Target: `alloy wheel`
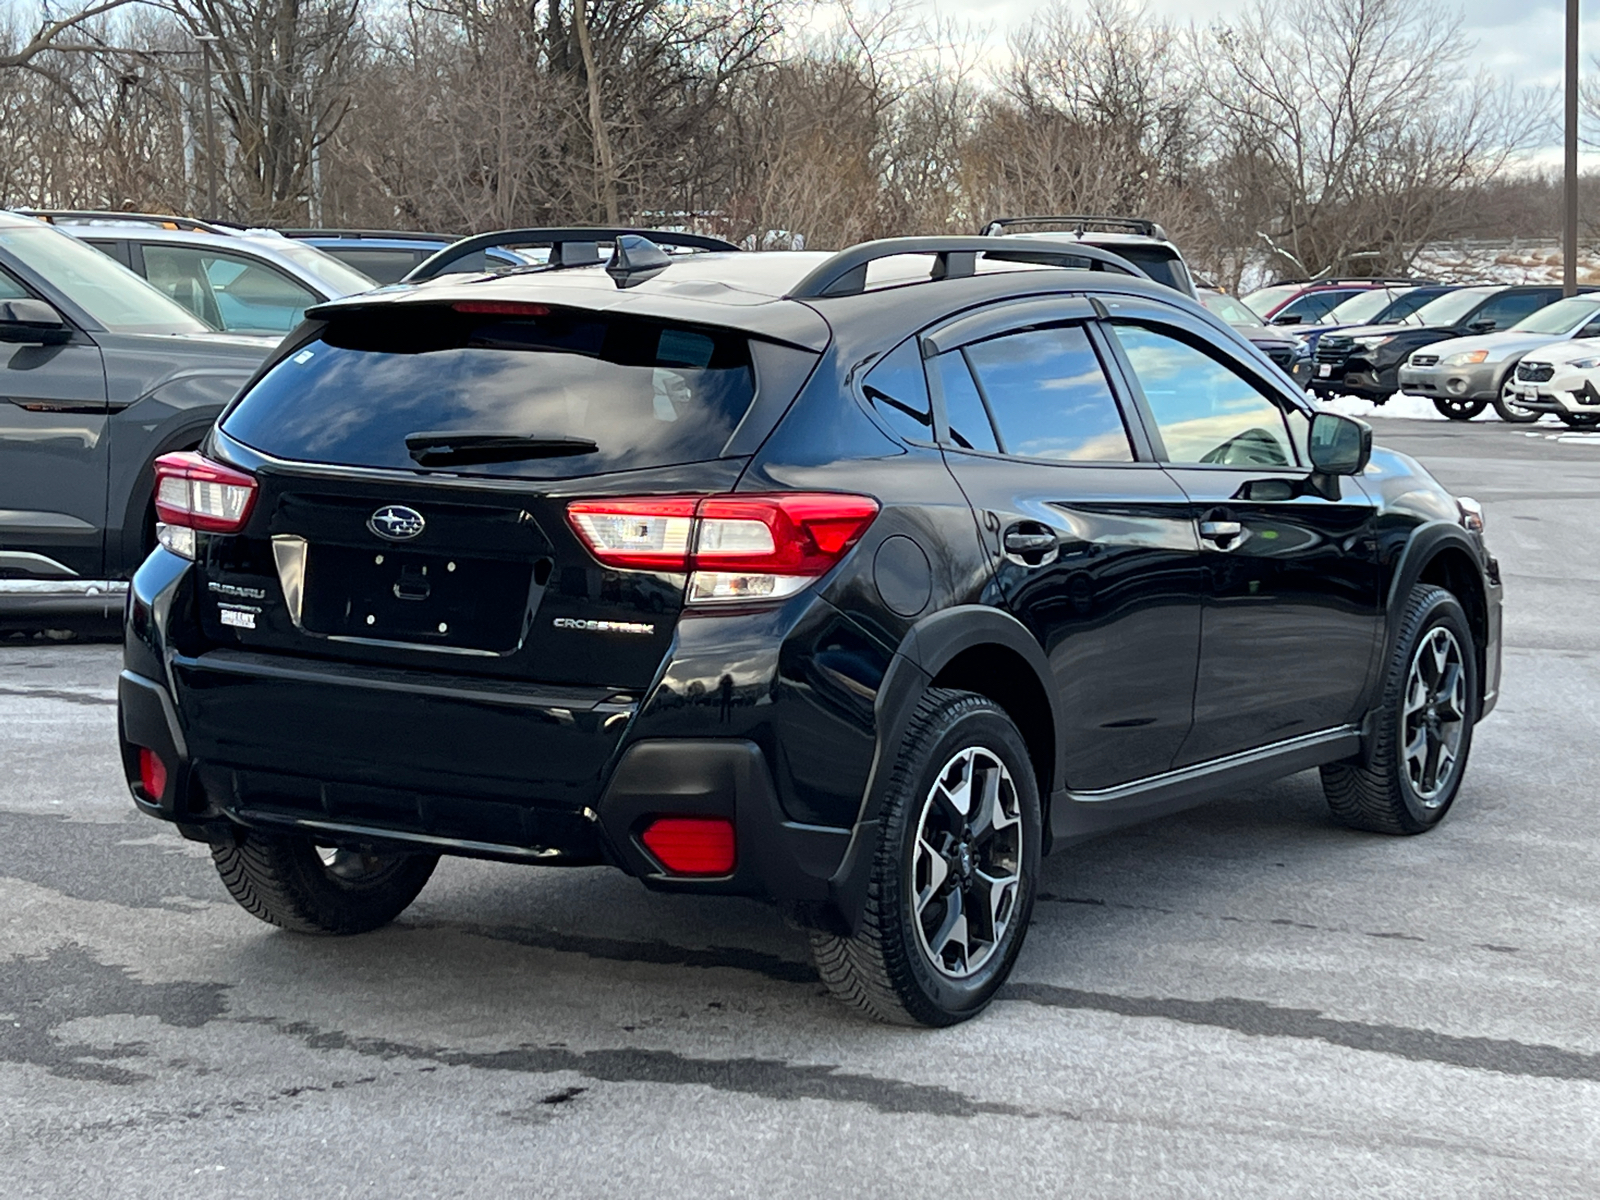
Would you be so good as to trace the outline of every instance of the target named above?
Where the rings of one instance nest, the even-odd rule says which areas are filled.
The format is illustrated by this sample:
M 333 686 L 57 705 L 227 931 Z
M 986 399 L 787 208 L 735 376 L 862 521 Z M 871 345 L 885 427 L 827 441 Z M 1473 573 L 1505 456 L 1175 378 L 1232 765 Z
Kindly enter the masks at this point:
M 1454 634 L 1445 626 L 1436 626 L 1426 634 L 1414 653 L 1408 676 L 1402 720 L 1402 739 L 1406 773 L 1412 791 L 1426 808 L 1436 808 L 1443 802 L 1455 775 L 1468 715 L 1467 680 L 1461 647 Z
M 983 747 L 969 747 L 953 755 L 940 771 L 922 806 L 911 863 L 913 920 L 920 946 L 933 968 L 951 979 L 965 979 L 982 969 L 1000 945 L 1016 911 L 1021 882 L 1022 846 L 1021 810 L 1013 777 L 998 756 Z

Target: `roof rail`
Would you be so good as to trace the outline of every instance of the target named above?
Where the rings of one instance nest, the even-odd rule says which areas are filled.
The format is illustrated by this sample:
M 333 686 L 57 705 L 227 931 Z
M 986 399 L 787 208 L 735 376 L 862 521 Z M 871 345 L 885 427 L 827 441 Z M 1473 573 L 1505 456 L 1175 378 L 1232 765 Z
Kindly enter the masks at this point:
M 1164 227 L 1149 219 L 1089 214 L 1055 215 L 1003 217 L 992 219 L 980 231 L 983 236 L 999 235 L 1014 225 L 1058 224 L 1071 226 L 1076 233 L 1084 233 L 1091 225 L 1108 232 L 1126 232 L 1168 241 Z
M 435 233 L 419 231 L 331 228 L 284 228 L 277 231 L 286 237 L 297 239 L 317 237 L 331 237 L 357 239 L 400 239 L 438 241 L 453 243 L 465 236 L 459 233 Z
M 14 209 L 19 214 L 35 218 L 49 224 L 88 224 L 98 222 L 151 225 L 166 229 L 190 232 L 225 233 L 229 231 L 205 220 L 168 215 L 125 212 L 110 210 L 58 210 Z
M 1421 286 L 1438 284 L 1438 280 L 1428 278 L 1406 277 L 1373 277 L 1330 276 L 1318 278 L 1289 278 L 1278 280 L 1270 286 L 1298 285 L 1309 286 L 1345 286 L 1357 284 L 1392 285 L 1397 286 Z
M 786 295 L 790 299 L 809 299 L 860 294 L 865 291 L 867 268 L 871 262 L 900 255 L 933 254 L 938 258 L 929 276 L 929 282 L 974 275 L 979 253 L 992 260 L 1051 266 L 1080 266 L 1087 259 L 1089 270 L 1114 271 L 1145 279 L 1148 275 L 1128 260 L 1106 250 L 1076 243 L 1030 240 L 1026 242 L 994 237 L 927 236 L 883 239 L 860 244 L 838 252 L 814 268 Z
M 608 227 L 576 227 L 503 230 L 465 238 L 446 247 L 425 260 L 404 277 L 403 282 L 417 282 L 433 278 L 457 261 L 496 247 L 527 245 L 546 245 L 550 247 L 549 266 L 575 265 L 600 262 L 598 243 L 615 242 L 620 236 L 631 235 L 645 239 L 659 246 L 670 246 L 707 251 L 740 251 L 738 246 L 718 238 L 697 234 Z

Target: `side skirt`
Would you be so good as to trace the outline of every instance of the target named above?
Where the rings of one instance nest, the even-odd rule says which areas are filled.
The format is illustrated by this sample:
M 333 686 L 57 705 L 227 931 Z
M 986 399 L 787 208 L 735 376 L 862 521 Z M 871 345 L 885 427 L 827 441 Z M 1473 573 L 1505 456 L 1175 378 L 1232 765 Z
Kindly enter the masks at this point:
M 1357 725 L 1343 725 L 1105 789 L 1079 792 L 1063 789 L 1051 798 L 1051 828 L 1056 848 L 1181 810 L 1233 791 L 1358 754 L 1363 742 Z

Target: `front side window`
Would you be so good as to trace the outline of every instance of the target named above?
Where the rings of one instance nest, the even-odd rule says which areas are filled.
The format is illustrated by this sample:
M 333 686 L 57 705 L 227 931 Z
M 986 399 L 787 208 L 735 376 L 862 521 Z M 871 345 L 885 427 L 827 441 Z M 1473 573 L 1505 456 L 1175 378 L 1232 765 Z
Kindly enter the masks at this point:
M 45 225 L 0 226 L 0 247 L 60 291 L 102 327 L 114 333 L 184 334 L 204 332 L 208 326 L 115 260 L 74 237 Z
M 870 369 L 862 381 L 862 392 L 874 409 L 895 432 L 907 440 L 931 442 L 934 436 L 930 401 L 918 340 L 913 338 L 900 344 Z
M 963 348 L 1001 439 L 1000 451 L 1013 455 L 1061 461 L 1129 462 L 1134 458 L 1119 408 L 1099 358 L 1084 328 L 1068 325 L 999 336 Z
M 1325 291 L 1306 294 L 1273 316 L 1274 323 L 1288 323 L 1291 317 L 1301 323 L 1315 323 L 1345 300 L 1351 298 L 1351 293 L 1347 291 Z
M 1275 401 L 1250 380 L 1201 349 L 1167 333 L 1139 324 L 1118 321 L 1112 327 L 1133 369 L 1172 463 L 1254 467 L 1286 467 L 1296 462 L 1283 413 Z
M 318 302 L 319 297 L 281 272 L 252 259 L 207 249 L 163 244 L 144 245 L 145 272 L 151 283 L 215 328 L 231 332 L 255 334 L 283 334 L 299 324 L 306 308 Z
M 1495 331 L 1505 330 L 1523 319 L 1546 306 L 1551 298 L 1551 294 L 1544 292 L 1507 292 L 1495 297 L 1473 316 L 1474 322 L 1483 321 L 1492 322 Z

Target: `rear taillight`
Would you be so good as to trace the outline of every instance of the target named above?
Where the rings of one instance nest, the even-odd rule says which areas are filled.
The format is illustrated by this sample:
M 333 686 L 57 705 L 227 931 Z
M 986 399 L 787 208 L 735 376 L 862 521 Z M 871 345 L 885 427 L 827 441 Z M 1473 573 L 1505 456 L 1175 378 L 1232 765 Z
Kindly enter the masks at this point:
M 773 495 L 737 495 L 694 498 L 635 498 L 577 501 L 568 506 L 568 518 L 575 531 L 598 560 L 612 567 L 689 572 L 689 603 L 778 599 L 794 594 L 837 564 L 862 536 L 880 509 L 871 497 L 828 493 L 792 493 Z
M 234 533 L 243 528 L 255 500 L 257 485 L 252 476 L 211 461 L 192 451 L 162 455 L 155 463 L 155 504 L 158 520 L 158 538 L 163 546 L 186 557 L 194 557 L 194 531 Z

